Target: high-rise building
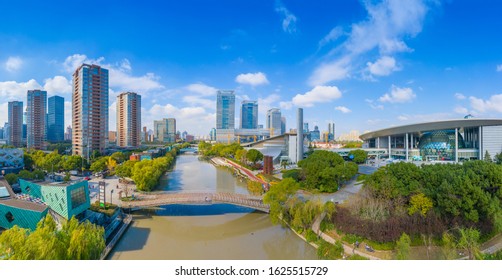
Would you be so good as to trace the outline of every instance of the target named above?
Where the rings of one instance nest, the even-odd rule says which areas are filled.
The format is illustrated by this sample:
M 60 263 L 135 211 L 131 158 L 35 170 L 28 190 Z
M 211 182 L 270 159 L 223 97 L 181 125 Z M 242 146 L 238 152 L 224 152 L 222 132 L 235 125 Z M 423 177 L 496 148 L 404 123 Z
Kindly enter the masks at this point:
M 64 98 L 59 96 L 53 96 L 48 98 L 48 108 L 46 129 L 47 133 L 46 137 L 48 142 L 61 142 L 65 140 L 64 133 L 65 133 L 64 128 Z
M 267 111 L 267 129 L 269 129 L 271 138 L 273 136 L 281 135 L 282 133 L 282 122 L 281 113 L 280 109 L 276 108 L 272 108 Z
M 313 131 L 310 131 L 310 140 L 313 141 L 319 141 L 321 138 L 320 132 L 318 128 L 318 126 L 315 126 Z
M 72 128 L 73 127 L 69 126 L 66 128 L 66 132 L 64 136 L 64 140 L 67 141 L 71 141 L 72 139 Z
M 9 128 L 8 135 L 9 133 L 8 143 L 13 146 L 18 147 L 22 146 L 23 122 L 23 102 L 19 101 L 8 102 L 8 118 Z
M 117 146 L 122 147 L 138 147 L 141 143 L 141 97 L 139 94 L 132 92 L 123 92 L 117 98 Z
M 309 126 L 307 122 L 304 122 L 303 125 L 303 132 L 305 133 L 309 133 Z
M 335 123 L 328 123 L 328 139 L 329 141 L 333 141 L 335 138 Z
M 27 95 L 26 121 L 27 125 L 27 148 L 42 149 L 44 144 L 45 138 L 46 128 L 47 106 L 47 92 L 40 90 L 28 90 Z
M 297 159 L 296 163 L 303 159 L 304 151 L 304 141 L 302 123 L 303 125 L 303 109 L 298 107 L 297 112 Z
M 103 154 L 108 144 L 108 131 L 109 92 L 108 79 L 109 75 L 108 70 L 97 65 L 82 64 L 73 74 L 72 101 L 72 126 L 73 132 L 72 136 L 73 148 L 73 154 L 80 155 L 89 159 L 93 151 L 98 151 Z
M 186 135 L 187 137 L 188 133 L 189 132 L 185 131 L 181 134 L 181 138 L 184 142 L 186 139 Z
M 240 118 L 241 122 L 240 127 L 242 129 L 257 129 L 258 123 L 258 105 L 257 101 L 242 101 L 241 106 L 241 114 Z
M 214 128 L 212 128 L 210 132 L 210 140 L 212 141 L 216 141 L 216 129 Z
M 286 133 L 286 119 L 283 115 L 281 118 L 281 135 Z
M 109 143 L 116 143 L 117 139 L 117 131 L 109 131 L 108 133 L 108 137 Z
M 176 119 L 174 118 L 168 118 L 167 121 L 167 130 L 168 136 L 167 140 L 169 143 L 173 143 L 176 142 Z
M 235 94 L 233 90 L 219 90 L 217 93 L 216 125 L 216 129 L 235 129 Z
M 149 137 L 148 137 L 149 135 L 147 129 L 147 128 L 145 125 L 143 128 L 142 137 L 142 141 L 145 142 L 149 142 Z

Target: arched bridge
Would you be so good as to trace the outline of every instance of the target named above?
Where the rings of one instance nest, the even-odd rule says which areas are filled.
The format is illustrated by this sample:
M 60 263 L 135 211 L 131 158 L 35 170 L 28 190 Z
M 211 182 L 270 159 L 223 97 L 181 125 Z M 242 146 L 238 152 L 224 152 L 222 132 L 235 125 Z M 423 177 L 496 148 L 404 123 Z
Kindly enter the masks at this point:
M 138 200 L 128 201 L 122 201 L 122 208 L 142 208 L 153 207 L 172 204 L 218 204 L 220 203 L 237 205 L 254 209 L 267 213 L 269 213 L 269 205 L 263 203 L 263 200 L 261 196 L 255 196 L 231 193 L 160 193 L 156 194 L 142 194 L 138 196 Z

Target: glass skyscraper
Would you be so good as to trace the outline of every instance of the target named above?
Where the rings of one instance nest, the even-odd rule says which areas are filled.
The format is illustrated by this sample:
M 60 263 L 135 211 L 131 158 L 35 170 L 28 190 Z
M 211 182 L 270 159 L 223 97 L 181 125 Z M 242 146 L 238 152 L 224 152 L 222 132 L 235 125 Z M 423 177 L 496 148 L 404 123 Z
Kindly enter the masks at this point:
M 258 123 L 258 106 L 257 101 L 242 101 L 241 108 L 241 118 L 240 116 L 241 123 L 240 128 L 243 129 L 257 129 Z
M 47 141 L 52 142 L 61 142 L 65 140 L 64 137 L 64 98 L 60 96 L 53 96 L 48 99 L 48 103 L 47 124 Z
M 270 137 L 280 135 L 282 134 L 282 118 L 280 109 L 276 108 L 272 108 L 267 111 L 267 127 L 270 131 Z
M 216 129 L 235 129 L 235 95 L 233 90 L 219 90 L 217 94 L 217 104 Z

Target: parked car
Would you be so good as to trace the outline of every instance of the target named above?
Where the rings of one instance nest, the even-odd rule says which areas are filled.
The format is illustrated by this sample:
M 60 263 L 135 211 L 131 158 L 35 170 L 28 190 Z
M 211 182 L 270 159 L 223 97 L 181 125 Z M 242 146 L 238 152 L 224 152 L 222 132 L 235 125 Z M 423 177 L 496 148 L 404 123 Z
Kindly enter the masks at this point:
M 88 181 L 92 179 L 89 177 L 86 177 L 83 179 Z

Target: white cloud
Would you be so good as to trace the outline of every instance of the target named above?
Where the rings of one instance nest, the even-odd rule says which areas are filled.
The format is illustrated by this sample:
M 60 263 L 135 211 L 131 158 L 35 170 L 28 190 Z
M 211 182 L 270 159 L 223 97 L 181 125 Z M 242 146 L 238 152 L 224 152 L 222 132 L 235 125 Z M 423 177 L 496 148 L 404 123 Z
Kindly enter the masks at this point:
M 398 120 L 402 121 L 406 121 L 410 119 L 409 118 L 407 115 L 400 115 L 399 117 L 398 115 Z
M 191 106 L 201 106 L 208 109 L 215 109 L 216 105 L 216 102 L 213 100 L 203 98 L 199 96 L 193 95 L 189 95 L 183 97 L 182 101 L 190 105 Z
M 336 109 L 334 110 L 337 110 L 343 113 L 348 113 L 352 112 L 349 108 L 342 106 L 338 106 L 334 108 Z
M 319 42 L 319 46 L 321 47 L 331 42 L 335 41 L 343 35 L 343 31 L 342 27 L 338 26 L 334 28 Z
M 454 112 L 456 113 L 465 115 L 466 114 L 469 112 L 467 108 L 461 106 L 457 106 L 456 108 L 455 106 Z
M 293 107 L 293 103 L 290 101 L 281 101 L 279 104 L 280 108 L 283 109 L 289 110 L 290 109 Z
M 8 109 L 8 102 L 4 102 L 6 103 L 0 103 L 0 112 L 3 112 L 0 115 L 0 126 L 3 127 L 4 125 L 4 123 L 8 122 L 8 113 L 7 115 Z
M 299 107 L 312 107 L 316 103 L 325 103 L 341 98 L 342 94 L 339 89 L 335 86 L 316 86 L 310 91 L 303 94 L 297 94 L 292 100 L 293 104 Z
M 260 85 L 269 84 L 269 82 L 265 74 L 261 72 L 256 72 L 258 73 L 250 73 L 242 74 L 238 75 L 235 79 L 235 81 L 241 84 L 248 84 L 252 86 L 256 86 Z
M 343 76 L 337 75 L 328 75 L 320 70 L 340 60 L 340 57 L 348 57 L 346 65 L 352 67 L 343 67 L 347 69 L 359 68 L 352 65 L 354 61 L 360 61 L 359 56 L 372 51 L 377 50 L 382 56 L 388 56 L 395 53 L 412 51 L 403 40 L 414 36 L 421 32 L 425 16 L 428 10 L 427 4 L 428 0 L 388 0 L 379 2 L 371 1 L 361 1 L 368 14 L 367 19 L 361 22 L 353 24 L 350 32 L 346 40 L 334 48 L 330 53 L 328 57 L 336 57 L 330 61 L 324 62 L 315 69 L 309 80 L 312 81 L 322 81 L 322 84 L 342 78 L 348 78 L 350 74 L 345 72 Z M 324 78 L 319 78 L 319 74 L 323 74 Z
M 459 100 L 464 100 L 466 97 L 461 93 L 455 93 L 455 98 Z
M 275 103 L 280 100 L 280 96 L 277 94 L 270 94 L 270 95 L 264 98 L 258 98 L 258 106 L 259 114 L 264 115 L 265 115 L 268 110 L 273 107 L 275 107 L 274 104 Z
M 49 78 L 44 81 L 44 88 L 48 93 L 49 94 L 64 94 L 68 95 L 72 93 L 71 81 L 69 81 L 66 77 L 62 76 L 56 76 L 53 78 Z
M 392 85 L 390 93 L 387 93 L 380 97 L 379 100 L 380 102 L 401 103 L 411 102 L 416 96 L 411 88 L 400 88 L 394 85 Z
M 10 81 L 0 82 L 0 100 L 5 101 L 16 101 L 25 100 L 28 90 L 38 89 L 42 89 L 42 87 L 34 78 L 26 82 L 21 82 L 19 83 L 14 81 Z
M 281 15 L 282 17 L 282 27 L 284 32 L 292 33 L 296 32 L 296 23 L 297 19 L 295 15 L 290 12 L 280 1 L 276 1 L 276 6 L 275 11 Z
M 23 61 L 21 58 L 16 56 L 17 57 L 9 57 L 5 63 L 5 69 L 10 72 L 14 72 L 18 70 L 22 67 Z
M 80 54 L 74 54 L 72 55 L 67 57 L 64 62 L 63 66 L 68 73 L 74 73 L 76 69 L 84 63 L 91 64 L 95 64 L 100 65 L 104 60 L 103 56 L 97 59 L 89 59 L 86 55 Z
M 497 64 L 496 71 L 498 72 L 502 72 L 502 64 L 498 65 Z
M 205 134 L 203 135 L 209 134 L 210 129 L 215 126 L 216 120 L 216 114 L 207 112 L 203 107 L 184 107 L 180 108 L 170 104 L 163 105 L 155 104 L 149 109 L 142 108 L 142 126 L 153 127 L 153 121 L 159 119 L 172 117 L 176 118 L 176 122 L 177 130 L 186 130 L 192 133 L 197 132 Z
M 204 96 L 211 96 L 216 95 L 217 89 L 213 87 L 206 85 L 202 83 L 195 83 L 187 86 L 185 88 L 190 91 L 201 95 Z
M 314 86 L 323 85 L 331 81 L 340 80 L 347 78 L 350 70 L 348 57 L 347 57 L 340 60 L 326 63 L 318 67 L 310 77 L 309 80 L 309 85 Z
M 499 95 L 493 95 L 487 100 L 485 100 L 471 96 L 472 97 L 469 97 L 470 104 L 473 109 L 479 112 L 485 112 L 490 111 L 502 113 L 502 94 L 497 94 Z
M 380 104 L 374 104 L 374 101 L 370 99 L 365 99 L 365 103 L 366 101 L 372 109 L 383 110 L 384 108 L 384 106 Z
M 381 76 L 386 76 L 390 75 L 393 71 L 398 71 L 399 69 L 400 68 L 396 66 L 396 62 L 394 58 L 388 56 L 384 56 L 380 58 L 375 62 L 374 63 L 370 62 L 367 63 L 367 69 L 372 75 Z

